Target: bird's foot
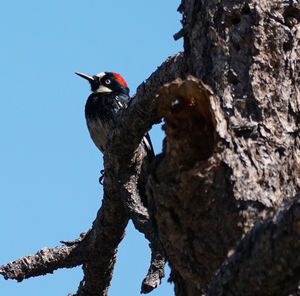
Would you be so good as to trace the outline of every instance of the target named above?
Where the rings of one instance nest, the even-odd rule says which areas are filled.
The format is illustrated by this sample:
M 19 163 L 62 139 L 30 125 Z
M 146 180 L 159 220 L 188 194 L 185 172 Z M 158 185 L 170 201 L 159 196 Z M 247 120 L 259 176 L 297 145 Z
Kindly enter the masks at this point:
M 103 184 L 104 174 L 104 170 L 101 170 L 100 173 L 101 174 L 99 178 L 99 182 L 102 186 Z

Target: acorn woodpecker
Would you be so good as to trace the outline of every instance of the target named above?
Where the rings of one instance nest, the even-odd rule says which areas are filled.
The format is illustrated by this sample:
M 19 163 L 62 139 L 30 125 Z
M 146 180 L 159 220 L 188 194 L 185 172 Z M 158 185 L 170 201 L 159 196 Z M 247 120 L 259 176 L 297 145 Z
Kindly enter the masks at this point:
M 113 72 L 102 72 L 94 76 L 82 73 L 76 72 L 74 73 L 84 78 L 90 82 L 92 94 L 88 98 L 85 107 L 85 115 L 88 128 L 91 138 L 95 144 L 102 153 L 105 151 L 106 147 L 108 134 L 114 129 L 116 114 L 121 110 L 126 108 L 130 100 L 129 89 L 124 79 L 120 74 Z M 154 153 L 151 141 L 149 136 L 147 133 L 142 140 L 142 149 L 141 153 L 146 153 L 142 169 L 142 183 L 145 183 L 145 170 L 149 170 L 149 164 L 154 157 Z

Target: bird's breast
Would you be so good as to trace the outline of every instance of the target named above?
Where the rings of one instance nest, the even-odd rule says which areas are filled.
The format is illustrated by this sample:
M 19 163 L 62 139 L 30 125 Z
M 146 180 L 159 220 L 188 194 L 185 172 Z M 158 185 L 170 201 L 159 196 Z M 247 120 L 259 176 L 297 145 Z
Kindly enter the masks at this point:
M 101 152 L 104 152 L 107 140 L 107 135 L 109 131 L 109 128 L 108 123 L 106 123 L 102 121 L 99 119 L 91 118 L 87 118 L 87 124 L 90 135 L 94 143 Z
M 92 93 L 89 97 L 86 103 L 85 108 L 85 113 L 87 124 L 91 137 L 93 141 L 100 151 L 104 152 L 106 146 L 108 133 L 114 129 L 115 123 L 115 119 L 118 112 L 126 107 L 126 99 L 130 98 L 126 95 L 118 93 Z

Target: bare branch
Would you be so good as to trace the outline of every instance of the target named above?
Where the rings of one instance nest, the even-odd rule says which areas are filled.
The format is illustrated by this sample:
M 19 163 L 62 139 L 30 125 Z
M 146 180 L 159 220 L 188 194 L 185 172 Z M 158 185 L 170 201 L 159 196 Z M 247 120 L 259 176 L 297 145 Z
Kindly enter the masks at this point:
M 120 115 L 119 123 L 114 132 L 109 140 L 109 145 L 104 157 L 106 181 L 113 182 L 113 180 L 119 180 L 120 189 L 122 200 L 137 230 L 143 233 L 150 242 L 151 253 L 151 261 L 147 276 L 143 282 L 141 291 L 146 294 L 159 285 L 164 273 L 165 258 L 164 253 L 157 239 L 153 225 L 150 219 L 148 209 L 143 206 L 137 185 L 137 178 L 141 172 L 144 160 L 147 156 L 143 151 L 142 146 L 138 146 L 142 138 L 151 126 L 155 123 L 159 122 L 160 118 L 157 113 L 156 102 L 156 94 L 159 88 L 166 82 L 183 75 L 184 63 L 183 53 L 180 53 L 168 58 L 150 77 L 146 82 L 141 84 L 137 90 L 137 94 L 133 98 L 127 109 Z
M 83 263 L 85 259 L 86 254 L 80 245 L 75 245 L 71 246 L 60 246 L 53 248 L 43 248 L 35 254 L 22 257 L 14 261 L 8 263 L 0 267 L 0 272 L 4 277 L 6 279 L 16 279 L 19 283 L 24 279 L 49 273 L 53 273 L 53 271 L 59 268 L 74 267 Z
M 117 154 L 122 151 L 121 155 L 126 155 L 126 152 L 134 151 L 147 131 L 151 128 L 153 124 L 161 122 L 161 118 L 157 111 L 157 97 L 158 89 L 165 83 L 170 82 L 179 77 L 185 77 L 185 61 L 183 51 L 170 57 L 144 82 L 138 87 L 136 95 L 132 98 L 131 102 L 126 110 L 120 114 L 120 120 L 115 132 L 110 139 L 114 143 L 110 145 L 112 153 Z
M 166 82 L 183 75 L 184 63 L 183 54 L 179 53 L 167 59 L 149 79 L 139 87 L 128 108 L 121 114 L 119 124 L 111 137 L 109 146 L 104 156 L 105 166 L 104 195 L 102 205 L 93 224 L 92 229 L 74 241 L 61 241 L 66 245 L 53 248 L 44 248 L 35 254 L 23 257 L 0 267 L 0 273 L 7 279 L 14 279 L 21 281 L 26 278 L 51 273 L 57 268 L 74 267 L 83 263 L 84 277 L 80 284 L 76 293 L 71 295 L 84 296 L 107 295 L 108 288 L 111 280 L 116 257 L 117 248 L 124 235 L 125 228 L 130 217 L 138 230 L 143 233 L 150 242 L 150 247 L 152 253 L 150 267 L 141 289 L 143 293 L 149 292 L 157 286 L 164 275 L 165 258 L 160 244 L 156 239 L 154 227 L 150 219 L 148 209 L 143 205 L 137 186 L 137 182 L 145 156 L 138 146 L 143 136 L 152 125 L 160 121 L 156 108 L 156 94 L 159 87 Z
M 117 248 L 124 235 L 125 228 L 128 221 L 128 216 L 122 204 L 115 186 L 108 186 L 104 183 L 109 192 L 109 193 L 104 192 L 104 195 L 101 207 L 93 224 L 93 228 L 89 235 L 89 239 L 85 242 L 87 251 L 89 252 L 88 258 L 83 265 L 84 278 L 81 282 L 75 295 L 80 296 L 107 295 L 108 287 L 109 287 L 113 272 L 113 268 L 116 261 Z
M 166 259 L 165 258 L 164 252 L 159 242 L 152 222 L 149 215 L 148 209 L 143 206 L 136 184 L 133 180 L 123 185 L 122 197 L 126 208 L 129 210 L 129 215 L 133 222 L 136 229 L 145 235 L 145 236 L 150 242 L 151 256 L 151 260 L 149 269 L 147 275 L 143 281 L 141 289 L 141 293 L 149 293 L 161 283 L 161 278 L 164 277 L 164 267 Z
M 50 273 L 59 268 L 74 267 L 83 264 L 84 278 L 79 287 L 77 295 L 106 295 L 111 279 L 115 262 L 115 256 L 117 251 L 117 247 L 124 235 L 124 231 L 128 221 L 128 217 L 121 202 L 118 193 L 110 196 L 104 194 L 102 205 L 93 224 L 93 228 L 83 236 L 73 242 L 66 242 L 66 246 L 59 246 L 52 249 L 48 248 L 43 248 L 35 254 L 23 257 L 0 267 L 0 273 L 7 279 L 14 279 L 21 281 L 26 278 Z
M 104 183 L 105 192 L 107 192 L 107 196 L 114 196 L 115 202 L 120 201 L 119 196 L 120 191 L 124 207 L 129 216 L 132 220 L 137 230 L 145 234 L 145 236 L 150 242 L 151 254 L 151 261 L 148 273 L 142 285 L 141 292 L 146 293 L 158 286 L 164 274 L 165 257 L 162 249 L 156 238 L 154 228 L 149 217 L 148 209 L 145 208 L 141 200 L 137 186 L 137 179 L 141 172 L 141 167 L 146 156 L 142 151 L 142 147 L 136 148 L 147 131 L 154 123 L 160 120 L 156 113 L 156 108 L 155 95 L 159 87 L 164 83 L 178 76 L 183 67 L 183 54 L 179 53 L 167 59 L 149 79 L 138 88 L 136 96 L 132 100 L 130 105 L 120 116 L 119 124 L 116 128 L 110 140 L 107 150 L 104 155 L 105 178 Z M 107 285 L 102 285 L 102 278 L 98 271 L 103 269 L 103 275 L 105 272 L 102 259 L 98 262 L 93 256 L 93 260 L 83 267 L 85 276 L 78 289 L 77 295 L 96 295 L 99 291 L 103 291 L 104 296 L 107 292 Z M 106 265 L 106 271 L 110 276 L 106 283 L 110 282 L 117 244 L 112 248 L 110 244 L 111 253 Z M 116 220 L 114 225 L 127 225 L 127 220 L 123 220 L 118 222 Z M 106 244 L 98 248 L 100 253 L 105 253 Z M 125 214 L 123 209 L 116 213 L 115 216 Z
M 141 289 L 141 293 L 148 293 L 152 291 L 154 289 L 161 283 L 161 279 L 165 276 L 164 269 L 164 267 L 166 259 L 165 259 L 163 251 L 160 244 L 159 245 L 155 245 L 152 243 L 150 243 L 151 253 L 151 261 L 149 269 L 147 274 L 145 278 L 142 283 Z

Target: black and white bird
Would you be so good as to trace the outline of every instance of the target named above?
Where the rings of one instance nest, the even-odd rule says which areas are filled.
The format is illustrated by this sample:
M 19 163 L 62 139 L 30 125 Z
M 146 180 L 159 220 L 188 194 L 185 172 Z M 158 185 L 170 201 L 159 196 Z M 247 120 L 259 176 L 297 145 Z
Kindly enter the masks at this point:
M 84 78 L 90 82 L 92 94 L 88 98 L 85 107 L 85 114 L 88 130 L 93 141 L 100 151 L 104 153 L 106 149 L 107 139 L 109 133 L 114 129 L 116 114 L 121 110 L 127 107 L 130 100 L 129 89 L 124 79 L 120 74 L 113 72 L 102 72 L 96 75 L 90 75 L 78 72 L 74 73 Z M 141 153 L 146 153 L 146 157 L 143 166 L 144 171 L 148 165 L 152 160 L 154 156 L 154 152 L 150 138 L 147 133 L 142 140 L 142 149 Z

